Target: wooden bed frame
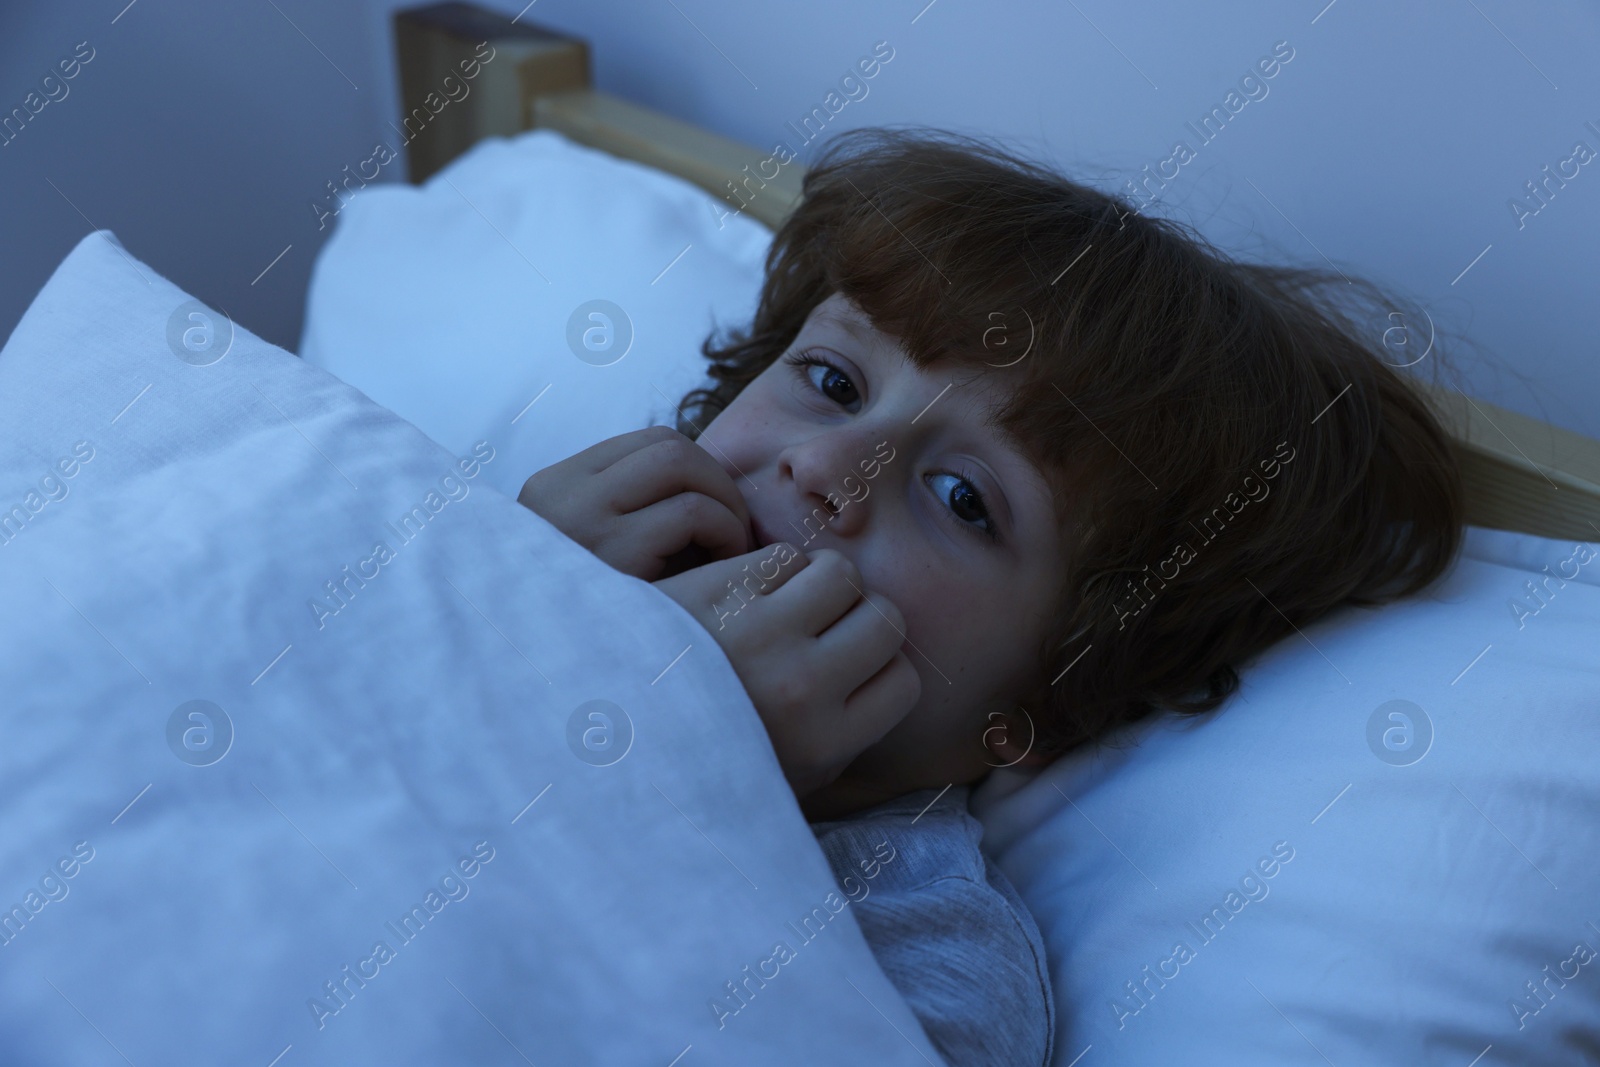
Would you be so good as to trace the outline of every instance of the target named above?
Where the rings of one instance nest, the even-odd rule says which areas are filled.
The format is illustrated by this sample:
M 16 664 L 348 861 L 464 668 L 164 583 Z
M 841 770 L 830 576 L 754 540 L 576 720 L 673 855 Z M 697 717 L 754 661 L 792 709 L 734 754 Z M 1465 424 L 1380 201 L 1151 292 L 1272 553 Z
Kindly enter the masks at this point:
M 764 152 L 592 88 L 587 43 L 464 3 L 441 3 L 396 13 L 395 25 L 404 115 L 418 115 L 420 132 L 408 145 L 411 181 L 421 182 L 485 136 L 511 136 L 532 128 L 556 130 L 574 141 L 669 172 L 697 185 L 775 229 L 801 199 L 801 168 L 788 165 L 750 200 L 735 199 L 735 183 L 767 157 Z M 1456 392 L 1419 382 L 1450 432 L 1465 480 L 1468 523 L 1555 538 L 1600 541 L 1600 441 Z M 494 61 L 483 64 L 471 94 L 432 116 L 424 103 L 432 93 L 438 101 L 444 79 L 473 57 L 481 41 L 494 47 Z

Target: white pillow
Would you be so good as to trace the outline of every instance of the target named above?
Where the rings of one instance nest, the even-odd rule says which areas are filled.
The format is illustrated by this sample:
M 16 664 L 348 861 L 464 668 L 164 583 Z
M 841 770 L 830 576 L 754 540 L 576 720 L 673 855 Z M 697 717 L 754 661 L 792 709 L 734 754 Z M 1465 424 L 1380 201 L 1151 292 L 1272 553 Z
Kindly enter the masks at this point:
M 672 175 L 575 144 L 553 131 L 533 131 L 511 139 L 487 138 L 421 187 L 380 184 L 361 191 L 344 207 L 313 271 L 300 355 L 350 383 L 456 452 L 484 437 L 502 443 L 504 462 L 487 474 L 490 483 L 514 497 L 532 472 L 608 437 L 652 424 L 674 424 L 676 403 L 707 378 L 699 346 L 713 328 L 748 325 L 758 298 L 771 231 L 746 216 L 730 216 L 719 200 Z
M 1061 1020 L 1054 1063 L 1111 1064 L 1471 1064 L 1508 1063 L 1576 1063 L 1600 1050 L 1600 823 L 1600 548 L 1470 527 L 1464 559 L 1428 595 L 1375 609 L 1344 609 L 1274 646 L 1243 672 L 1243 689 L 1219 713 L 1198 720 L 1167 716 L 1126 731 L 1135 747 L 1073 754 L 1033 778 L 998 771 L 973 797 L 991 851 L 1022 893 L 1046 937 Z

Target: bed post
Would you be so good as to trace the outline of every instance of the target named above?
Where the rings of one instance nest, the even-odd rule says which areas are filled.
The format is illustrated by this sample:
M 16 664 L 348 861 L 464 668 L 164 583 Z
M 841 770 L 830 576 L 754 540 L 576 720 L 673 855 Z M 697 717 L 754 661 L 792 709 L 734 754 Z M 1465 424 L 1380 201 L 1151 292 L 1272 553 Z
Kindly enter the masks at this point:
M 486 136 L 512 136 L 533 127 L 533 103 L 540 95 L 590 86 L 590 52 L 585 41 L 511 19 L 471 4 L 450 2 L 398 11 L 394 17 L 402 109 L 402 135 L 406 138 L 410 182 L 421 183 Z
M 592 88 L 588 45 L 583 41 L 465 3 L 442 3 L 396 12 L 395 24 L 406 137 L 420 124 L 426 127 L 410 144 L 410 181 L 420 183 L 486 136 L 509 136 L 534 128 L 551 129 L 576 142 L 671 173 L 723 199 L 732 215 L 746 215 L 776 229 L 801 199 L 801 168 L 797 165 L 773 166 L 772 154 Z M 459 77 L 461 63 L 474 60 L 480 42 L 487 42 L 495 51 L 460 104 L 433 102 L 438 115 L 430 118 L 427 95 L 441 94 L 445 76 Z

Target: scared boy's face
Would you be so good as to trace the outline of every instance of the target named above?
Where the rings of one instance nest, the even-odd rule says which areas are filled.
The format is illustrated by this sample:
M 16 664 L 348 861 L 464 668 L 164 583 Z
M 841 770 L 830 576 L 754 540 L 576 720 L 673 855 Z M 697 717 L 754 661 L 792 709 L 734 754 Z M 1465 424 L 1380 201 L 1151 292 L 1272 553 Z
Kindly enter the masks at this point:
M 829 791 L 839 802 L 817 805 L 819 811 L 865 806 L 915 789 L 975 781 L 993 766 L 1014 762 L 1027 751 L 1033 731 L 1012 704 L 1037 673 L 1037 646 L 1064 572 L 1064 548 L 1045 477 L 984 417 L 1009 396 L 998 376 L 940 363 L 922 371 L 849 300 L 836 294 L 816 306 L 790 348 L 740 393 L 697 438 L 741 488 L 760 547 L 783 540 L 804 551 L 836 549 L 858 567 L 868 591 L 887 596 L 907 622 L 903 650 L 921 677 L 921 698 L 904 720 L 856 759 Z

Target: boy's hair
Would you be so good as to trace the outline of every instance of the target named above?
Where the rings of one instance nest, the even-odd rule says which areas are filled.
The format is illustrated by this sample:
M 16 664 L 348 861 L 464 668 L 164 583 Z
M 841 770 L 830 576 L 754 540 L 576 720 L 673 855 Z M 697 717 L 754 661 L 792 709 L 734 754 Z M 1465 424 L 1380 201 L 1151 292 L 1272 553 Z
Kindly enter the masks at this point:
M 753 326 L 702 345 L 713 384 L 688 395 L 677 428 L 693 437 L 792 343 L 812 308 L 835 292 L 850 298 L 922 368 L 942 356 L 1015 385 L 1011 401 L 991 419 L 1049 479 L 1068 552 L 1066 581 L 1039 653 L 1038 683 L 1023 703 L 1036 724 L 1035 751 L 1057 754 L 1164 708 L 1197 713 L 1214 709 L 1239 686 L 1236 665 L 1342 604 L 1373 604 L 1420 591 L 1446 570 L 1460 542 L 1464 503 L 1456 459 L 1442 428 L 1420 396 L 1342 309 L 1337 292 L 1393 307 L 1376 287 L 1333 271 L 1235 262 L 1181 223 L 1138 215 L 1128 204 L 981 141 L 936 131 L 865 129 L 834 139 L 804 180 L 804 200 L 776 233 Z

